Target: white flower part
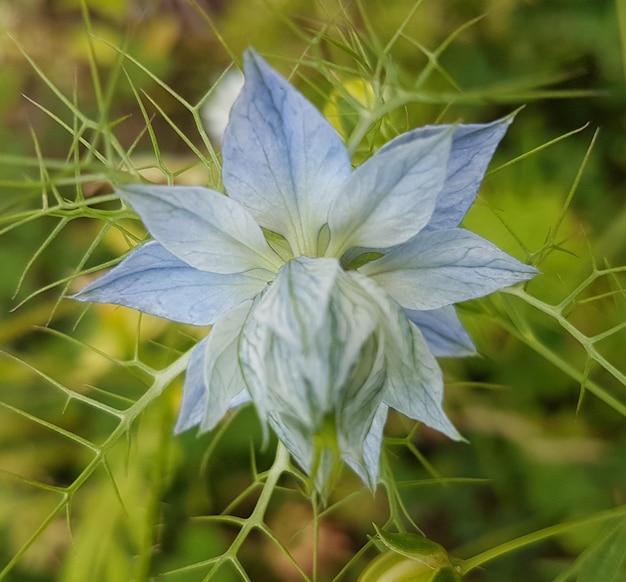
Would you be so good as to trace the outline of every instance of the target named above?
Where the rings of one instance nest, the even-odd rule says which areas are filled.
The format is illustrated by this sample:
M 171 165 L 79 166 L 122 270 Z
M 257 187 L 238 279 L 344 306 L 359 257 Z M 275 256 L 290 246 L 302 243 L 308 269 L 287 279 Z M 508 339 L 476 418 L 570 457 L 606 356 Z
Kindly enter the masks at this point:
M 364 441 L 362 459 L 352 459 L 346 456 L 345 461 L 369 487 L 373 491 L 378 481 L 381 449 L 382 445 L 384 429 L 388 414 L 388 406 L 383 402 L 379 406 L 372 421 L 370 430 Z
M 423 127 L 401 134 L 383 146 L 379 152 L 386 152 L 411 142 L 449 130 L 454 132 L 444 188 L 438 197 L 436 207 L 427 227 L 429 229 L 445 229 L 457 227 L 474 201 L 494 152 L 513 120 L 515 113 L 487 124 L 449 125 L 432 125 Z
M 485 239 L 469 231 L 457 228 L 453 229 L 422 232 L 405 244 L 397 247 L 378 259 L 362 266 L 358 271 L 370 277 L 406 309 L 417 310 L 437 309 L 454 303 L 484 296 L 505 286 L 528 280 L 537 274 L 537 270 L 513 258 Z
M 229 196 L 244 206 L 262 227 L 282 235 L 287 239 L 295 255 L 305 254 L 311 256 L 316 253 L 320 230 L 326 222 L 331 203 L 351 173 L 351 165 L 347 150 L 335 130 L 312 104 L 299 93 L 251 49 L 244 56 L 244 69 L 246 80 L 243 89 L 232 110 L 223 145 L 223 181 Z
M 182 261 L 198 270 L 223 274 L 239 273 L 255 269 L 277 270 L 282 262 L 268 244 L 261 229 L 248 212 L 235 201 L 211 189 L 194 186 L 127 185 L 116 190 L 120 197 L 127 201 L 140 216 L 151 233 L 159 243 Z
M 73 297 L 77 300 L 118 304 L 171 320 L 199 326 L 212 325 L 235 306 L 256 296 L 276 276 L 272 272 L 260 269 L 234 274 L 221 274 L 197 270 L 179 259 L 154 240 L 135 249 L 115 268 L 86 286 Z
M 182 402 L 177 423 L 175 427 L 176 434 L 198 425 L 201 431 L 208 431 L 214 428 L 228 410 L 248 401 L 246 388 L 238 361 L 238 344 L 243 324 L 247 317 L 251 307 L 251 301 L 246 301 L 224 315 L 213 327 L 210 334 L 196 345 L 192 353 L 185 380 Z
M 382 389 L 385 379 L 385 342 L 380 327 L 378 307 L 341 267 L 337 259 L 300 257 L 289 262 L 279 272 L 275 281 L 251 311 L 242 336 L 240 354 L 245 382 L 262 419 L 268 419 L 290 448 L 299 453 L 295 456 L 306 470 L 327 471 L 333 466 L 320 448 L 329 439 L 334 440 L 342 456 L 361 467 L 365 466 L 364 443 L 383 397 Z M 320 474 L 321 483 L 328 475 Z
M 213 327 L 206 345 L 206 358 L 204 364 L 204 381 L 207 392 L 206 404 L 199 431 L 208 431 L 213 429 L 221 419 L 228 409 L 237 404 L 238 400 L 245 396 L 246 388 L 239 362 L 238 354 L 240 337 L 243 325 L 251 309 L 251 302 L 244 302 L 223 317 Z
M 330 212 L 328 223 L 331 237 L 327 255 L 340 257 L 352 247 L 386 248 L 403 243 L 422 230 L 428 223 L 435 209 L 437 197 L 443 188 L 446 176 L 448 159 L 452 142 L 452 129 L 398 146 L 391 151 L 379 152 L 356 169 L 348 182 L 336 198 Z
M 187 368 L 183 391 L 183 395 L 177 422 L 174 429 L 175 434 L 183 432 L 199 424 L 204 416 L 207 398 L 206 397 L 206 385 L 204 377 L 206 354 L 206 346 L 208 342 L 209 336 L 197 343 L 192 352 Z
M 456 440 L 463 439 L 447 417 L 443 409 L 443 378 L 441 370 L 419 329 L 411 323 L 400 306 L 371 280 L 357 273 L 351 273 L 355 280 L 365 289 L 381 310 L 380 322 L 386 340 L 387 376 L 383 399 L 386 404 L 411 418 L 418 420 Z
M 477 351 L 471 338 L 459 318 L 453 305 L 449 305 L 438 309 L 420 311 L 416 310 L 404 310 L 408 317 L 421 331 L 427 343 L 432 354 L 436 357 L 462 357 L 475 356 Z

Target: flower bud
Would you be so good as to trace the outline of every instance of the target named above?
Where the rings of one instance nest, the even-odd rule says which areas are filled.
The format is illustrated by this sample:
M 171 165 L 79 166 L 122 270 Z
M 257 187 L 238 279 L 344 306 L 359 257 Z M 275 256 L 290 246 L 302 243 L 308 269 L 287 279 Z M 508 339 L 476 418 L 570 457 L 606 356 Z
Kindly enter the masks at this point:
M 378 556 L 368 565 L 359 578 L 357 582 L 461 582 L 461 576 L 455 569 L 446 550 L 440 545 L 420 535 L 401 533 L 390 533 L 376 528 L 379 539 L 390 551 L 385 552 Z
M 357 582 L 460 582 L 461 578 L 457 572 L 451 566 L 437 567 L 432 567 L 408 557 L 389 551 L 378 556 L 368 565 L 359 578 Z

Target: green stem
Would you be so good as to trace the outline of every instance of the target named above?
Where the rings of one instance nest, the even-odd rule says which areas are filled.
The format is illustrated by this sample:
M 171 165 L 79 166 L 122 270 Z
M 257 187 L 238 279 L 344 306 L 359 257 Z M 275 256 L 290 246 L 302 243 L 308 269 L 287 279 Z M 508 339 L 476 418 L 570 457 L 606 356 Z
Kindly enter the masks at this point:
M 561 524 L 557 524 L 520 537 L 497 546 L 466 560 L 464 560 L 460 566 L 460 574 L 464 576 L 469 572 L 487 562 L 507 553 L 517 550 L 521 548 L 564 533 L 570 530 L 589 525 L 598 522 L 621 516 L 626 516 L 626 506 L 620 506 L 620 507 L 604 511 L 591 515 L 569 521 Z
M 585 349 L 588 355 L 592 358 L 621 383 L 624 383 L 623 374 L 603 356 L 598 352 L 592 339 L 586 336 L 563 316 L 561 308 L 547 304 L 525 292 L 521 287 L 501 290 L 501 292 L 518 297 L 534 308 L 551 317 Z M 500 324 L 526 344 L 560 369 L 577 381 L 587 390 L 626 417 L 626 405 L 625 405 L 579 371 L 543 345 L 533 334 L 521 333 L 515 326 L 507 325 L 503 320 Z
M 253 528 L 262 526 L 267 508 L 280 477 L 289 467 L 290 456 L 286 448 L 281 441 L 278 441 L 275 459 L 273 465 L 269 470 L 262 490 L 253 512 L 246 520 L 233 542 L 230 546 L 225 557 L 236 559 L 237 554 L 242 545 L 250 533 Z
M 58 515 L 70 504 L 74 495 L 85 483 L 97 469 L 102 466 L 107 454 L 113 447 L 126 433 L 136 419 L 163 391 L 176 377 L 184 371 L 187 366 L 191 351 L 190 349 L 169 366 L 159 372 L 152 385 L 137 401 L 124 412 L 121 421 L 99 448 L 97 453 L 70 486 L 63 491 L 61 500 L 41 525 L 28 539 L 19 550 L 0 572 L 0 580 L 4 579 L 35 541 Z

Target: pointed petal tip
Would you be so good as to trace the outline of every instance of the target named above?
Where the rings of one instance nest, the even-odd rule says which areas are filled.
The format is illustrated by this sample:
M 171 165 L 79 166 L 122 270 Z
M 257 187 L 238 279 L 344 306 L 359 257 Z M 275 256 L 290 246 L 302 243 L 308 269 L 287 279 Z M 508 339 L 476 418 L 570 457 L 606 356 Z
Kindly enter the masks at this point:
M 69 299 L 70 299 L 82 302 L 89 302 L 89 300 L 85 297 L 86 295 L 86 291 L 90 284 L 87 284 L 80 290 L 70 295 L 65 296 Z
M 467 439 L 450 423 L 450 427 L 446 430 L 441 430 L 441 432 L 452 440 L 463 443 L 469 444 L 469 440 Z
M 182 421 L 181 417 L 179 417 L 173 429 L 173 432 L 174 436 L 177 436 L 188 430 L 194 426 L 195 425 L 189 425 L 188 427 L 186 423 Z
M 256 50 L 254 47 L 250 46 L 243 52 L 244 65 L 251 63 L 255 63 L 259 61 L 265 61 Z

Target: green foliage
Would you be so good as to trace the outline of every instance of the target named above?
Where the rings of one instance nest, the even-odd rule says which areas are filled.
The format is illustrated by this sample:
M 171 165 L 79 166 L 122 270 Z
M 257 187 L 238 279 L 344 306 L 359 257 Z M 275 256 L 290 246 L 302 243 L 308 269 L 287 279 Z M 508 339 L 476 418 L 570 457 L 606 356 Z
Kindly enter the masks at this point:
M 467 580 L 510 581 L 622 580 L 624 571 L 626 369 L 622 350 L 626 339 L 626 216 L 623 205 L 625 32 L 623 3 L 605 0 L 519 4 L 500 0 L 397 2 L 180 2 L 141 12 L 139 3 L 87 0 L 0 2 L 10 36 L 0 40 L 4 68 L 0 80 L 0 196 L 2 347 L 0 362 L 0 580 L 221 580 L 354 580 L 378 554 L 375 521 L 387 550 L 421 531 L 447 550 Z M 220 158 L 203 127 L 202 110 L 222 72 L 250 43 L 273 60 L 336 124 L 358 162 L 400 131 L 430 122 L 488 121 L 523 105 L 466 224 L 507 251 L 536 265 L 543 273 L 529 285 L 464 305 L 461 313 L 479 347 L 481 358 L 444 362 L 448 385 L 447 407 L 471 445 L 450 443 L 396 415 L 388 420 L 383 482 L 375 496 L 358 488 L 356 479 L 345 471 L 326 507 L 311 499 L 306 479 L 273 440 L 264 448 L 255 414 L 247 408 L 230 417 L 211 436 L 170 435 L 189 349 L 208 331 L 172 324 L 110 306 L 81 306 L 66 297 L 146 237 L 137 217 L 112 194 L 111 184 L 144 180 L 220 186 Z

